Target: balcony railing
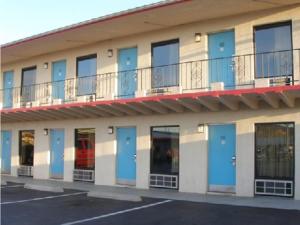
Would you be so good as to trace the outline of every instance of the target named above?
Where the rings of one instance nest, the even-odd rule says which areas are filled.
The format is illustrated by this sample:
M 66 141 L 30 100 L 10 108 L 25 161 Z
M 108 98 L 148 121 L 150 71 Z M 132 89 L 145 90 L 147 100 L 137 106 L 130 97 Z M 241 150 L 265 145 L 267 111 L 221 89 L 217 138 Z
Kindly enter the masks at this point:
M 92 101 L 105 99 L 128 98 L 171 93 L 179 93 L 214 90 L 219 89 L 228 89 L 251 88 L 256 87 L 258 83 L 264 83 L 268 86 L 277 85 L 293 85 L 299 83 L 300 71 L 300 49 L 294 50 L 242 55 L 223 58 L 208 59 L 195 61 L 184 62 L 176 64 L 154 67 L 141 68 L 134 70 L 108 73 L 85 77 L 69 79 L 61 81 L 44 83 L 33 85 L 0 90 L 1 97 L 3 108 L 20 107 L 25 107 L 37 105 L 58 104 L 81 101 Z

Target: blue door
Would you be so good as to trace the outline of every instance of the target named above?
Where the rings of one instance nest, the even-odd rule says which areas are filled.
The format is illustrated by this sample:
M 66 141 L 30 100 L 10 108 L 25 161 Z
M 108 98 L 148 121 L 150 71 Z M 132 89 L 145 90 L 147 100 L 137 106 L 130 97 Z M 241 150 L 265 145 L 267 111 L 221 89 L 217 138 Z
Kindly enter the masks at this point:
M 60 129 L 51 129 L 50 132 L 50 141 L 51 161 L 51 177 L 54 178 L 63 178 L 64 168 L 64 130 Z
M 64 60 L 60 61 L 54 62 L 52 64 L 52 97 L 55 99 L 64 99 L 65 97 L 65 85 L 66 67 L 66 61 Z
M 136 128 L 132 127 L 130 128 L 117 128 L 117 182 L 121 184 L 134 185 L 135 185 L 136 175 Z
M 4 91 L 3 96 L 3 107 L 6 108 L 11 108 L 13 103 L 13 72 L 11 71 L 7 72 L 4 72 L 3 75 L 3 87 Z
M 222 32 L 209 35 L 208 39 L 209 51 L 209 84 L 217 82 L 223 82 L 226 89 L 227 88 L 233 88 L 235 85 L 234 60 L 233 56 L 235 53 L 235 36 L 234 31 L 225 31 L 227 32 Z
M 128 49 L 123 49 L 119 50 L 118 61 L 118 96 L 124 98 L 131 98 L 135 96 L 136 87 L 137 63 L 137 48 L 126 48 Z
M 226 125 L 213 125 L 209 126 L 209 153 L 208 157 L 209 167 L 208 177 L 209 183 L 209 191 L 231 192 L 235 192 L 236 177 L 235 164 L 236 132 L 235 125 L 231 124 Z
M 12 143 L 11 138 L 12 136 L 11 131 L 2 131 L 1 134 L 1 172 L 4 173 L 10 174 L 11 168 L 11 145 Z

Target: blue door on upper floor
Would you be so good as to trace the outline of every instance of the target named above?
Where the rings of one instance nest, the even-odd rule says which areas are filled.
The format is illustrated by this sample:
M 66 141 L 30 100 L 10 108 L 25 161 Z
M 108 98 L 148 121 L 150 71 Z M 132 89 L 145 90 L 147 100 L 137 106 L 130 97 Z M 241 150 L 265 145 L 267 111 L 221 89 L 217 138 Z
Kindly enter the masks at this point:
M 117 128 L 117 182 L 120 184 L 135 185 L 136 175 L 136 128 L 134 127 L 128 127 L 124 128 Z
M 1 172 L 3 173 L 10 174 L 11 170 L 11 146 L 12 142 L 11 137 L 12 139 L 12 135 L 11 131 L 1 131 Z
M 234 88 L 235 84 L 234 58 L 233 57 L 235 53 L 235 35 L 234 31 L 227 31 L 225 32 L 216 33 L 208 35 L 209 61 L 209 84 L 219 82 L 223 82 L 225 88 Z
M 51 164 L 50 168 L 51 172 L 51 177 L 54 178 L 63 178 L 64 170 L 64 130 L 62 129 L 51 129 L 50 132 L 50 142 L 51 160 Z
M 64 60 L 60 61 L 54 62 L 52 64 L 52 97 L 55 99 L 60 99 L 64 100 L 65 96 L 65 86 L 66 68 L 66 61 Z
M 236 176 L 236 170 L 235 166 L 236 160 L 236 129 L 234 124 L 226 124 L 222 125 L 209 125 L 209 153 L 208 157 L 209 169 L 208 178 L 209 182 L 209 191 L 231 192 L 235 192 Z
M 127 48 L 125 49 L 120 49 L 118 53 L 118 96 L 122 98 L 131 98 L 135 96 L 137 75 L 137 48 Z
M 3 87 L 4 91 L 3 96 L 3 107 L 6 108 L 11 108 L 13 104 L 13 78 L 14 76 L 13 71 L 3 72 Z

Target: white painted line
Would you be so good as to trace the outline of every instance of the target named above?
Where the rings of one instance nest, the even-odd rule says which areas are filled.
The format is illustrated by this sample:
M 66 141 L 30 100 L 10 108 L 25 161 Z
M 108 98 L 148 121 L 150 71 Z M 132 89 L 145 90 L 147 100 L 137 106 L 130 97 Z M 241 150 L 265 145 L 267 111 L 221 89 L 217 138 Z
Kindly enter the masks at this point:
M 77 195 L 85 194 L 88 192 L 78 192 L 74 193 L 59 195 L 51 196 L 36 198 L 28 199 L 24 200 L 14 201 L 8 202 L 4 202 L 0 203 L 2 205 L 12 204 L 21 203 L 33 201 L 38 201 L 40 200 L 51 199 L 65 197 Z
M 75 221 L 71 222 L 69 222 L 61 224 L 62 225 L 71 225 L 83 223 L 87 222 L 101 219 L 117 215 L 124 214 L 130 212 L 139 210 L 152 207 L 159 205 L 160 205 L 174 201 L 172 200 L 165 200 L 163 201 L 154 203 L 145 205 L 124 210 L 111 213 L 98 216 L 85 219 Z
M 14 185 L 10 186 L 1 186 L 1 189 L 6 188 L 11 188 L 20 187 L 24 187 L 24 185 Z

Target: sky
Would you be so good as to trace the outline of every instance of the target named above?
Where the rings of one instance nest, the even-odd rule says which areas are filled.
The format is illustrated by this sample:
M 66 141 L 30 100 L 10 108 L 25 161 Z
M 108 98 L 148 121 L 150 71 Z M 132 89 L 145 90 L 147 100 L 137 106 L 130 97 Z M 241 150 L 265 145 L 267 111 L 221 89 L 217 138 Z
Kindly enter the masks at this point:
M 4 44 L 10 42 L 37 34 L 47 31 L 98 17 L 143 5 L 160 1 L 158 0 L 0 0 L 0 44 Z

